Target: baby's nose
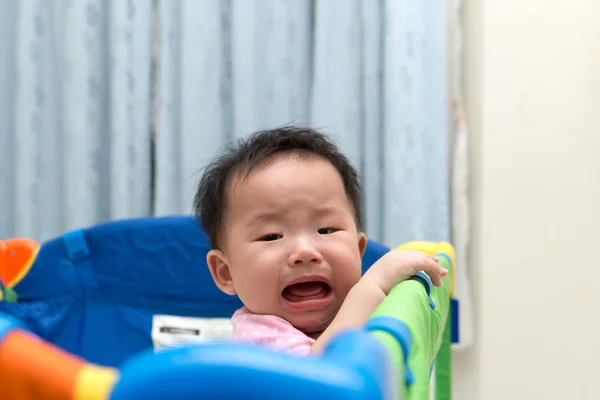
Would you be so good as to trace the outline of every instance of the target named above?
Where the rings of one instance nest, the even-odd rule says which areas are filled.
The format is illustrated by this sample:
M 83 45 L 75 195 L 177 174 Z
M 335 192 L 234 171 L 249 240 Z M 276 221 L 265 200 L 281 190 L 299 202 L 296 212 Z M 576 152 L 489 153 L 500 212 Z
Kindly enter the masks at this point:
M 321 254 L 314 245 L 305 240 L 301 240 L 297 245 L 294 251 L 290 256 L 289 264 L 296 265 L 310 263 L 321 263 L 323 259 Z

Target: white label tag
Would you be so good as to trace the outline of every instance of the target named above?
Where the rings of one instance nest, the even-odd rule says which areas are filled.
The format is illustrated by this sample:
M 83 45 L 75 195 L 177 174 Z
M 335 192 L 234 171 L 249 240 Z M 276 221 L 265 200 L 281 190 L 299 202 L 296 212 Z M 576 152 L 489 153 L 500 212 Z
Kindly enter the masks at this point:
M 152 325 L 152 339 L 155 350 L 159 350 L 188 344 L 192 344 L 215 341 L 225 341 L 231 338 L 233 327 L 229 318 L 202 318 L 186 317 L 167 315 L 154 315 Z

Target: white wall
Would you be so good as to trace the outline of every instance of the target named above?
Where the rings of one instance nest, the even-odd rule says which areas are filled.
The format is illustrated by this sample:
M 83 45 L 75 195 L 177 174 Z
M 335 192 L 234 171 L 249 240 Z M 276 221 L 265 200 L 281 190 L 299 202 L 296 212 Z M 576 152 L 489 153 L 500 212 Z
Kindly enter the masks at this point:
M 472 350 L 454 355 L 455 398 L 460 400 L 529 399 L 599 399 L 598 374 L 600 320 L 600 233 L 600 2 L 596 0 L 466 0 L 464 6 L 465 40 L 465 93 L 472 140 L 473 250 L 471 260 L 477 316 L 477 344 Z

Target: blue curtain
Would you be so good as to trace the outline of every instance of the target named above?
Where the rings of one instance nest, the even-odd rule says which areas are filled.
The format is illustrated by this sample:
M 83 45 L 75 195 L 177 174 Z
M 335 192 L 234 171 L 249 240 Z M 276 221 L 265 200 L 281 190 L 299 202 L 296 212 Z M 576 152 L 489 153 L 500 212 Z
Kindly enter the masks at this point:
M 447 240 L 450 236 L 448 121 L 446 78 L 445 1 L 365 0 L 0 0 L 0 211 L 0 238 L 25 235 L 42 241 L 69 229 L 116 218 L 189 213 L 195 186 L 203 166 L 227 142 L 258 129 L 293 123 L 313 126 L 330 134 L 349 156 L 361 174 L 366 192 L 366 219 L 368 236 L 391 245 L 414 239 Z

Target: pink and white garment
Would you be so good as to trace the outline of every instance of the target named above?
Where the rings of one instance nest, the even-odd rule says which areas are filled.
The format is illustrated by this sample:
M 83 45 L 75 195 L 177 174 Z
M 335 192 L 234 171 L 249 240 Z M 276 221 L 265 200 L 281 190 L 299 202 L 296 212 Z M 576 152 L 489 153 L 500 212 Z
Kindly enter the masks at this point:
M 305 334 L 294 327 L 287 321 L 279 317 L 272 315 L 263 315 L 251 313 L 245 306 L 233 313 L 232 320 L 233 329 L 232 340 L 240 341 L 259 344 L 299 356 L 307 356 L 310 352 L 315 340 L 309 337 Z

